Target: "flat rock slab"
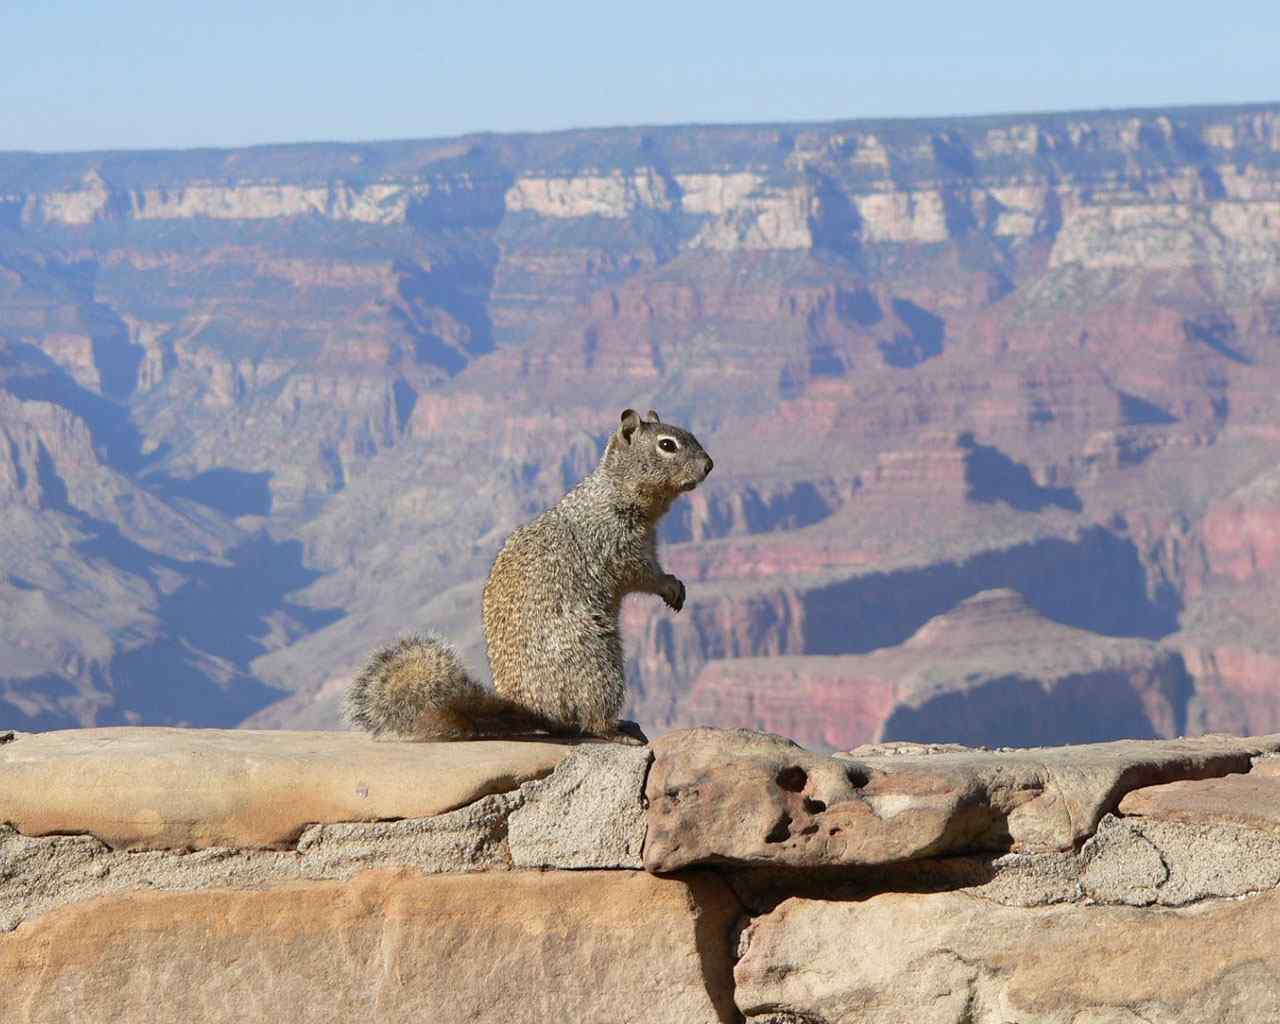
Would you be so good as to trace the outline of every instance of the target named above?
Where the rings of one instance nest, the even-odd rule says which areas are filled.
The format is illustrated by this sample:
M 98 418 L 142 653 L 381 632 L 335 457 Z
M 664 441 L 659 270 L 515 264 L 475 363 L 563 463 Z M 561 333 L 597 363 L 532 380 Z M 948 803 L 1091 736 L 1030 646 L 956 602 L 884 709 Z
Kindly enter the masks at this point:
M 968 1021 L 1052 1024 L 1243 1024 L 1280 1020 L 1280 946 L 1272 940 L 1280 926 L 1280 891 L 1237 900 L 1217 901 L 1177 910 L 1065 905 L 1042 908 L 1008 908 L 960 893 L 886 893 L 860 901 L 789 899 L 745 929 L 735 973 L 737 1004 L 748 1021 L 823 1021 L 831 1024 L 953 1024 Z
M 140 728 L 103 728 L 28 734 L 0 746 L 0 818 L 28 836 L 87 832 L 115 849 L 291 848 L 308 824 L 427 817 L 458 808 L 488 795 L 506 792 L 549 774 L 572 749 L 570 745 L 546 742 L 482 741 L 463 743 L 380 743 L 358 733 Z
M 1044 853 L 1076 849 L 1130 790 L 1179 779 L 1197 779 L 1248 771 L 1254 756 L 1280 749 L 1280 736 L 1246 739 L 1215 737 L 1170 741 L 1136 741 L 994 752 L 948 748 L 929 752 L 909 745 L 904 753 L 887 753 L 882 746 L 862 757 L 858 751 L 832 757 L 817 756 L 780 737 L 743 731 L 697 729 L 669 734 L 656 741 L 646 793 L 649 804 L 645 867 L 665 873 L 698 863 L 797 867 L 885 864 L 965 851 Z
M 1265 762 L 1248 774 L 1235 774 L 1219 778 L 1175 782 L 1135 790 L 1125 795 L 1117 807 L 1122 815 L 1166 821 L 1211 824 L 1231 824 L 1280 834 L 1280 777 L 1270 763 Z
M 479 1024 L 539 1024 L 550 1021 L 620 1024 L 712 1024 L 733 1019 L 730 935 L 740 909 L 722 880 L 695 872 L 680 881 L 655 878 L 642 872 L 526 872 L 430 877 L 414 872 L 373 871 L 346 882 L 298 883 L 260 890 L 226 889 L 192 893 L 136 892 L 61 907 L 0 938 L 0 1020 L 9 1022 L 134 1021 L 214 1024 L 280 1020 L 308 1024 L 464 1022 Z

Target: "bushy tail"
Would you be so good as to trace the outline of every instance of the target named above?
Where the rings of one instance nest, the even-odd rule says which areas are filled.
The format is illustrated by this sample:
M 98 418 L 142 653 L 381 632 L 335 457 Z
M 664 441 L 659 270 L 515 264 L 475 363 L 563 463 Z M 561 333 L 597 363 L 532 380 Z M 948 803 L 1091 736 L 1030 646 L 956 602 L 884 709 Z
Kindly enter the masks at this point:
M 520 735 L 551 728 L 544 718 L 511 701 L 488 691 L 469 675 L 450 646 L 437 638 L 415 636 L 402 639 L 375 652 L 347 692 L 344 711 L 349 722 L 378 736 L 388 734 L 407 739 L 449 740 Z

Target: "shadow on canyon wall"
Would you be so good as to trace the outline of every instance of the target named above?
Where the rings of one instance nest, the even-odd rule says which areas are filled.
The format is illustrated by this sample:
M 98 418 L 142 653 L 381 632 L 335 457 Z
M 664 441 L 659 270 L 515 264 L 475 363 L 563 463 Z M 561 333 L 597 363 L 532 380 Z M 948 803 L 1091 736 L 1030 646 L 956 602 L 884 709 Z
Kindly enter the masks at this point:
M 969 499 L 983 503 L 1002 501 L 1021 511 L 1039 512 L 1049 505 L 1072 511 L 1082 511 L 1083 503 L 1072 488 L 1053 488 L 1040 485 L 1034 480 L 1028 467 L 1014 460 L 995 447 L 978 443 L 972 433 L 965 432 L 957 439 L 958 446 L 966 450 L 965 471 Z
M 1158 669 L 1160 678 L 1142 686 L 1128 668 L 1070 676 L 1047 688 L 1040 679 L 1012 675 L 996 678 L 970 689 L 941 693 L 914 707 L 900 707 L 893 712 L 883 725 L 883 739 L 922 742 L 953 742 L 973 746 L 1043 746 L 1111 741 L 1124 738 L 1147 739 L 1176 737 L 1186 733 L 1188 704 L 1194 693 L 1194 683 L 1180 654 L 1169 652 Z
M 1134 543 L 1097 526 L 1083 530 L 1075 540 L 1051 538 L 978 555 L 964 563 L 944 562 L 922 568 L 870 574 L 808 591 L 805 595 L 805 653 L 817 655 L 855 654 L 900 644 L 931 619 L 980 591 L 1001 588 L 1017 589 L 1040 614 L 1060 623 L 1108 636 L 1158 639 L 1176 630 L 1181 604 L 1172 588 L 1162 587 L 1149 594 L 1147 575 Z
M 70 503 L 68 488 L 42 446 L 36 466 L 44 507 L 67 516 L 87 537 L 74 543 L 77 553 L 90 562 L 101 561 L 127 575 L 144 581 L 154 594 L 155 631 L 149 639 L 116 655 L 100 672 L 100 686 L 112 696 L 93 713 L 94 724 L 107 725 L 143 720 L 153 724 L 233 725 L 282 695 L 252 675 L 250 661 L 271 649 L 270 637 L 281 630 L 297 634 L 325 627 L 344 614 L 337 609 L 313 609 L 290 602 L 287 596 L 313 583 L 321 574 L 304 566 L 301 541 L 276 541 L 264 531 L 227 551 L 223 561 L 180 559 L 155 553 L 123 534 L 117 525 L 96 517 Z M 229 478 L 250 477 L 250 485 L 267 484 L 252 474 L 230 474 Z M 220 477 L 203 485 L 212 489 Z

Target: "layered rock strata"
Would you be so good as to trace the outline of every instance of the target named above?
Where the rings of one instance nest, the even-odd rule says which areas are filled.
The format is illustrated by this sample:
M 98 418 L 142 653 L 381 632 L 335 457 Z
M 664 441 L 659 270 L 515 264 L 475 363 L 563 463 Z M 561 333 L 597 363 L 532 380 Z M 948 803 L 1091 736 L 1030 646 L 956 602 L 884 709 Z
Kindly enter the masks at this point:
M 479 1021 L 935 1022 L 939 1024 L 1258 1021 L 1280 1010 L 1280 969 L 1267 938 L 1280 921 L 1280 737 L 1119 743 L 1067 748 L 988 751 L 944 745 L 881 745 L 824 758 L 771 735 L 703 730 L 668 735 L 650 748 L 546 742 L 381 745 L 353 735 L 107 729 L 84 733 L 6 734 L 0 753 L 0 921 L 0 1012 L 11 1021 L 124 1020 Z
M 1280 729 L 1274 608 L 1280 580 L 1276 447 L 1280 434 L 1280 106 L 1269 104 L 892 121 L 646 128 L 162 153 L 0 154 L 0 702 L 8 723 L 28 730 L 130 724 L 334 728 L 342 686 L 375 645 L 423 628 L 451 636 L 476 670 L 484 664 L 476 597 L 501 541 L 588 471 L 622 407 L 651 408 L 692 428 L 717 458 L 717 473 L 664 521 L 664 560 L 690 587 L 680 616 L 638 596 L 624 611 L 630 704 L 626 715 L 654 731 L 705 724 L 767 729 L 832 751 L 875 740 L 1054 743 Z

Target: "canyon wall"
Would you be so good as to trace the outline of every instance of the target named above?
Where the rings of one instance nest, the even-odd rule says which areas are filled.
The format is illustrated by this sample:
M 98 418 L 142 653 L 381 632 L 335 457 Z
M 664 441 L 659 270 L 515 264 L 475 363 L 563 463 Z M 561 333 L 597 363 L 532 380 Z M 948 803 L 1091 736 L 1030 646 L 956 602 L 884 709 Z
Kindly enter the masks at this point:
M 652 408 L 693 429 L 717 460 L 714 478 L 679 503 L 664 526 L 664 561 L 690 588 L 682 614 L 636 596 L 623 608 L 632 715 L 652 730 L 707 723 L 776 729 L 831 750 L 883 739 L 1062 742 L 1276 728 L 1277 457 L 1280 434 L 1280 109 L 1273 105 L 903 121 L 587 130 L 542 135 L 158 153 L 0 154 L 0 702 L 6 723 L 25 729 L 130 723 L 333 727 L 341 688 L 372 647 L 413 629 L 440 630 L 482 669 L 477 592 L 502 538 L 591 468 L 622 407 Z

